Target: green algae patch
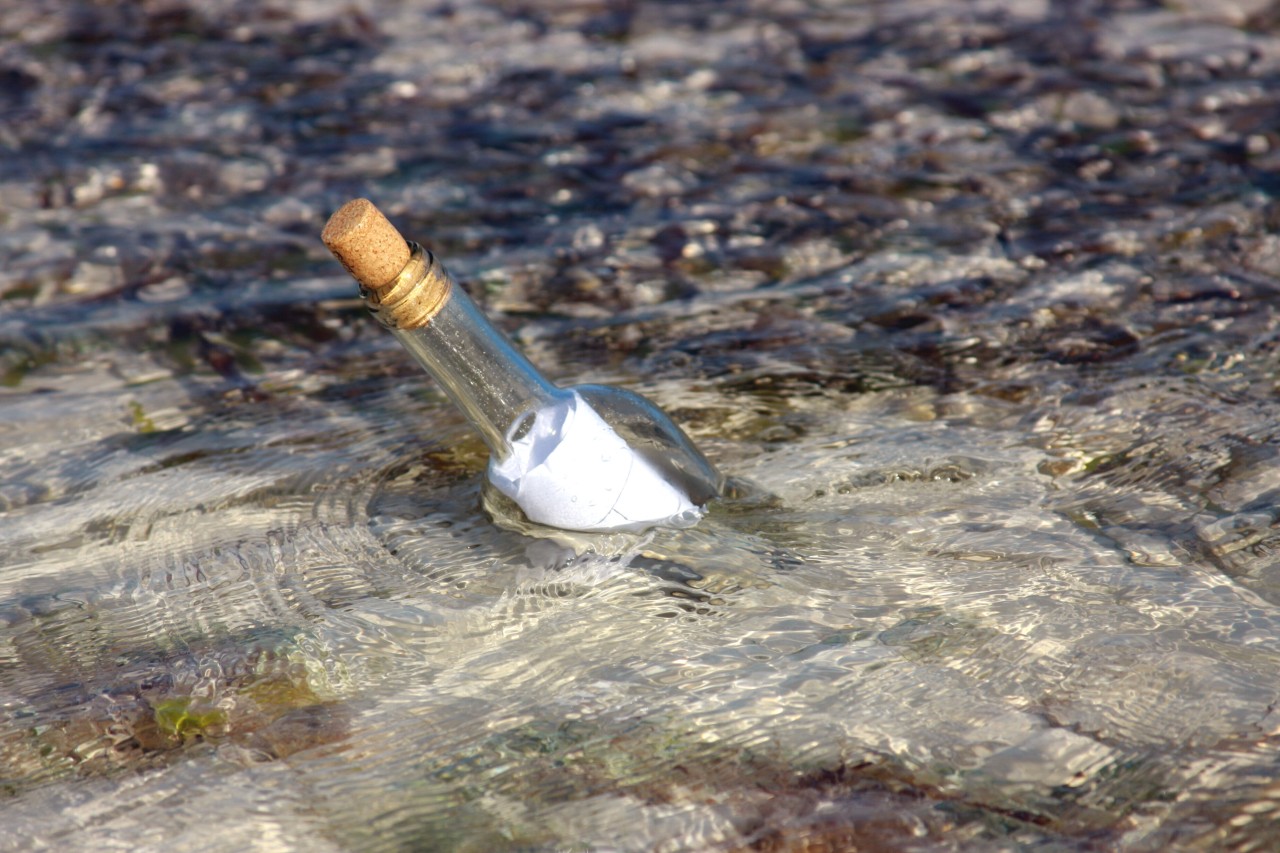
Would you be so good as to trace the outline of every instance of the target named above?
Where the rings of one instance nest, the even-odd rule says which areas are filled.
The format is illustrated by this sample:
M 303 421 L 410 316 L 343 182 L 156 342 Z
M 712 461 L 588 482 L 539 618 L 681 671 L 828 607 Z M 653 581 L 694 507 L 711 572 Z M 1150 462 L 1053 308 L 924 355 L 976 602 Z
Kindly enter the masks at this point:
M 184 739 L 209 734 L 220 734 L 226 730 L 228 720 L 224 710 L 217 708 L 200 709 L 194 706 L 191 699 L 186 697 L 177 697 L 158 702 L 154 708 L 154 716 L 157 727 L 166 734 Z

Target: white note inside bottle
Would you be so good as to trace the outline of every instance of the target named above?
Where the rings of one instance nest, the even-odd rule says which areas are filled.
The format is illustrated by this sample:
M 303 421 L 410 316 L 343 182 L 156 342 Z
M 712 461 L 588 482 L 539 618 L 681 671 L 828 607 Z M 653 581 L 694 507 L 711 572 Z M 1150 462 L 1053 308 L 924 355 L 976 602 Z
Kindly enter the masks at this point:
M 540 524 L 580 531 L 640 530 L 654 525 L 683 526 L 693 525 L 704 512 L 623 439 L 576 390 L 534 413 L 533 424 L 520 422 L 512 428 L 524 434 L 508 436 L 511 452 L 503 461 L 491 460 L 489 471 L 490 482 L 519 505 L 529 519 Z

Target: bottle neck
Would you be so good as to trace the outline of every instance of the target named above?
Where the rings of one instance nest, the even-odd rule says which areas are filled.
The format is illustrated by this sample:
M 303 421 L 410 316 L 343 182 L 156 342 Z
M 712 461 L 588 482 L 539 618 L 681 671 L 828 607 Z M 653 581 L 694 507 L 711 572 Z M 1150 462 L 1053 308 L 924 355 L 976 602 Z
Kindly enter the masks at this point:
M 502 332 L 493 326 L 462 288 L 455 283 L 440 263 L 429 253 L 414 244 L 414 257 L 405 272 L 419 264 L 423 282 L 439 290 L 439 304 L 425 321 L 411 327 L 391 323 L 385 306 L 371 304 L 380 318 L 479 431 L 492 454 L 501 460 L 510 454 L 508 435 L 519 418 L 543 406 L 565 393 L 543 377 Z

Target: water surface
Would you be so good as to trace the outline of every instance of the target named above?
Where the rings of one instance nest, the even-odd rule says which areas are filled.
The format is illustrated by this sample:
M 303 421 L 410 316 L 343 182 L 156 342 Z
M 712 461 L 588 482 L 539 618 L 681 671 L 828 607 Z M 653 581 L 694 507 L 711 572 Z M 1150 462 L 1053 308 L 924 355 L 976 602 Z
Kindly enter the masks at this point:
M 0 849 L 625 850 L 1269 849 L 1280 843 L 1277 691 L 1280 651 L 1276 178 L 1280 42 L 1274 10 L 1257 3 L 870 2 L 310 4 L 65 3 L 0 8 L 0 782 L 5 828 Z M 360 304 L 317 236 L 328 213 L 354 194 L 372 197 L 407 234 L 431 246 L 557 381 L 620 383 L 658 401 L 744 489 L 692 529 L 598 539 L 581 555 L 494 522 L 484 505 L 482 443 Z

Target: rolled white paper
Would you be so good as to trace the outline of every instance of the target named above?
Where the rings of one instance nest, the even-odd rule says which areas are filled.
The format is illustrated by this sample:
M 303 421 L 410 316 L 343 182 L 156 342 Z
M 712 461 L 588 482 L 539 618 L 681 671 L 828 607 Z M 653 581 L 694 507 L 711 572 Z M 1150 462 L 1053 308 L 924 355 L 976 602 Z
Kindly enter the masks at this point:
M 498 489 L 516 502 L 530 520 L 553 527 L 582 531 L 641 529 L 659 524 L 684 527 L 698 520 L 702 512 L 684 493 L 667 481 L 653 465 L 636 453 L 576 390 L 571 396 L 535 412 L 535 421 L 524 436 L 511 442 L 512 453 L 503 461 L 491 460 L 489 478 Z

